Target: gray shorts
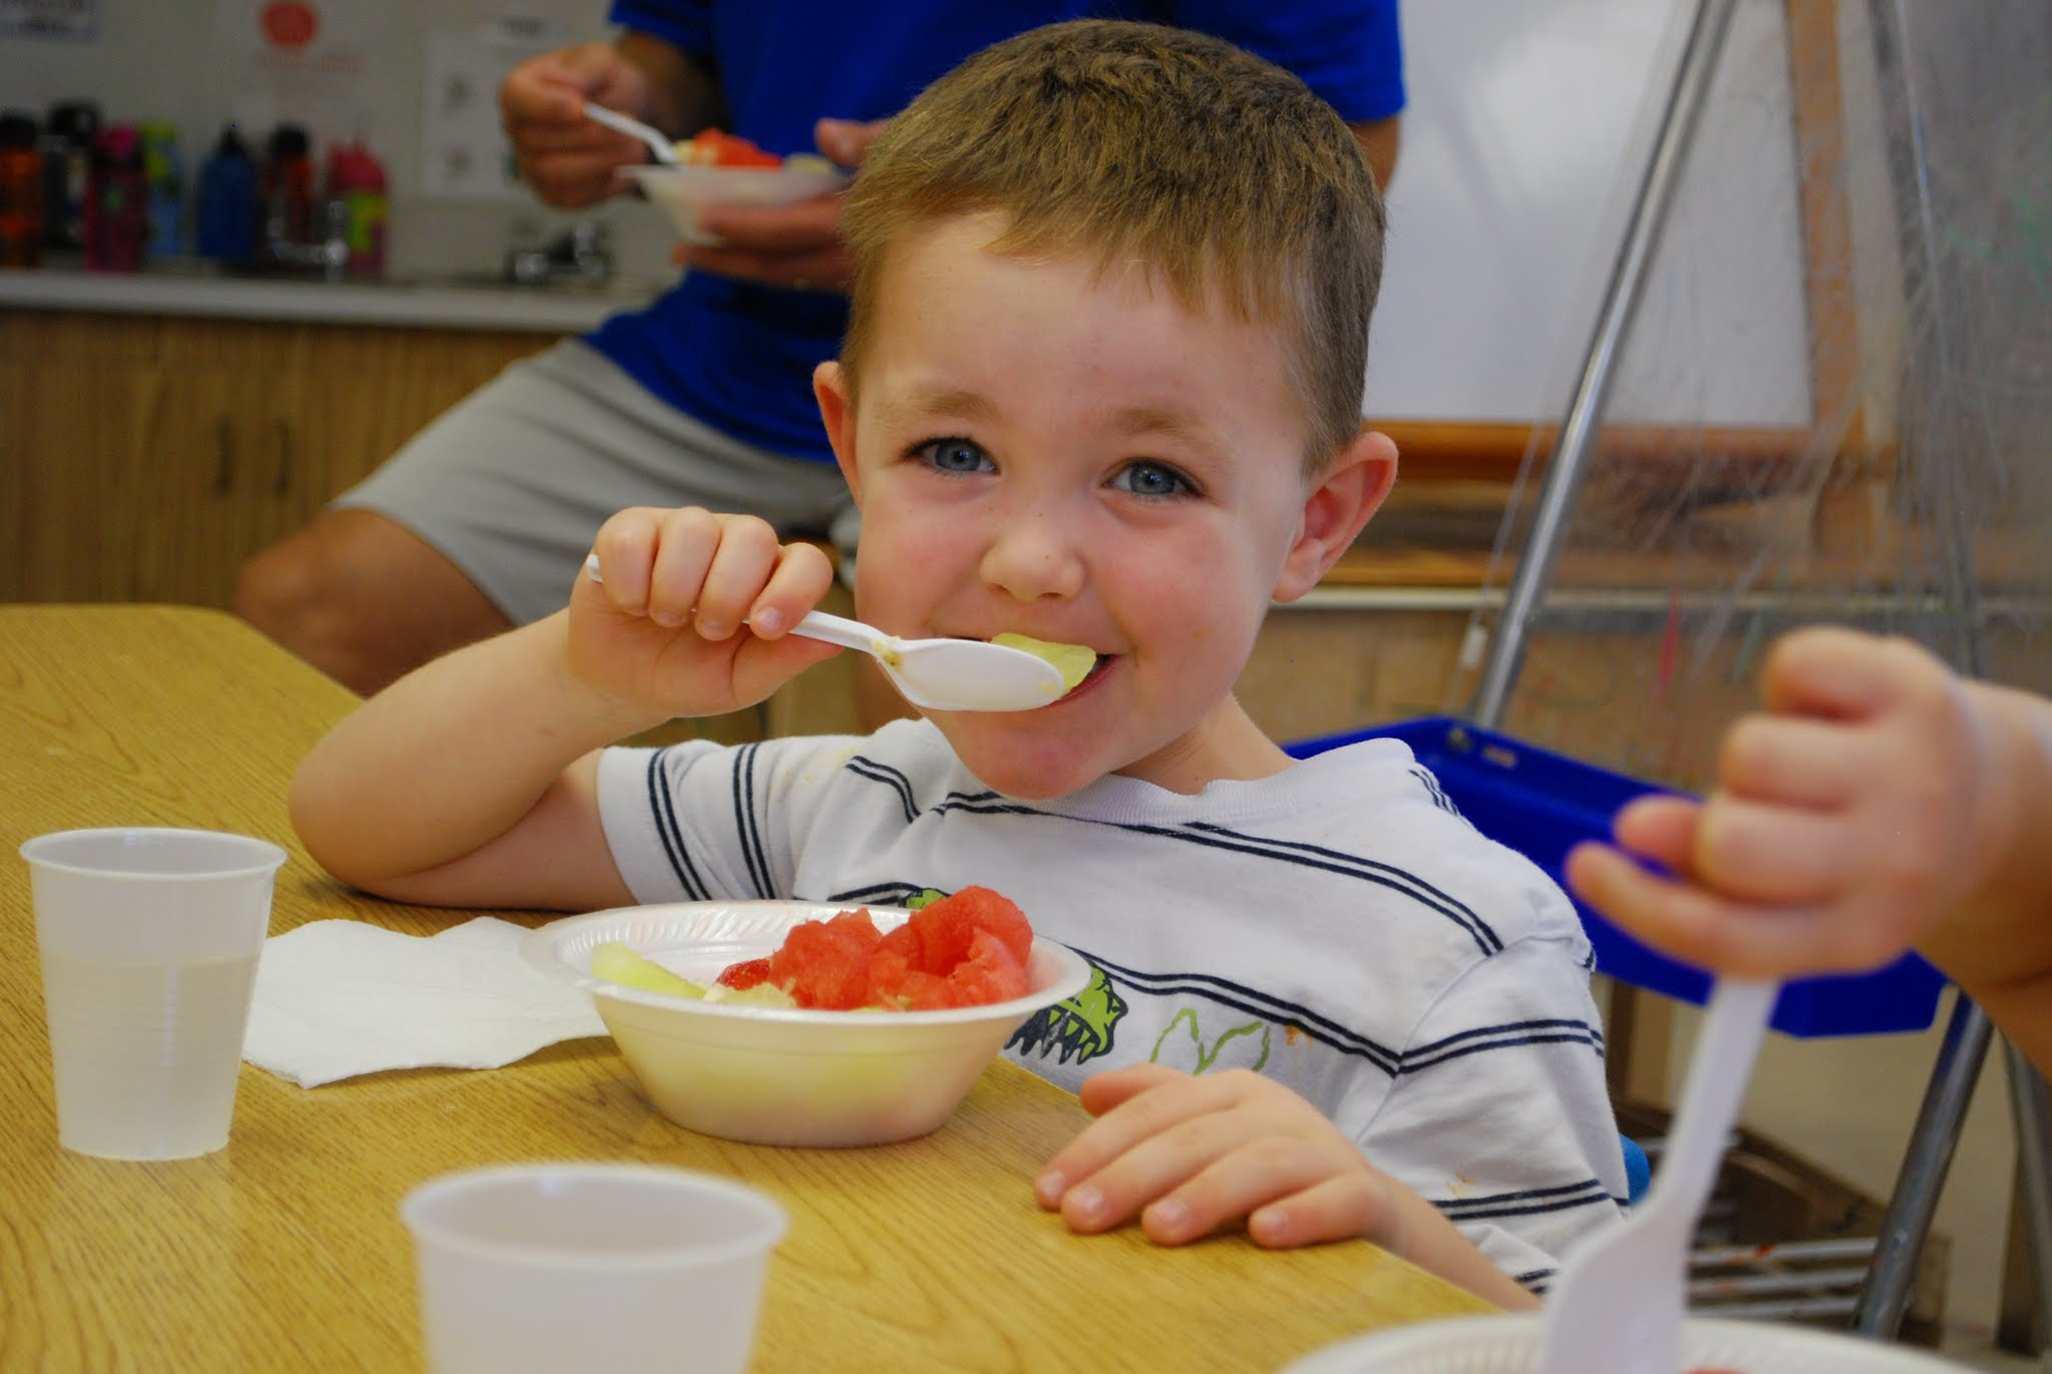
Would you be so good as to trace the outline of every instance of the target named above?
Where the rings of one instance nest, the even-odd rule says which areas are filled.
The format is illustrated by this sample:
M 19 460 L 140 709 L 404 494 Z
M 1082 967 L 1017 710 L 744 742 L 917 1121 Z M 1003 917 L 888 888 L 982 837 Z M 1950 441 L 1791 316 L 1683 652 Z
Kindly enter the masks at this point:
M 760 515 L 787 537 L 829 539 L 851 553 L 859 524 L 844 480 L 835 465 L 785 456 L 738 442 L 671 408 L 586 343 L 572 338 L 514 364 L 426 427 L 365 481 L 337 498 L 334 507 L 370 509 L 408 528 L 450 559 L 515 623 L 531 622 L 562 607 L 599 525 L 618 510 L 634 505 L 693 506 Z

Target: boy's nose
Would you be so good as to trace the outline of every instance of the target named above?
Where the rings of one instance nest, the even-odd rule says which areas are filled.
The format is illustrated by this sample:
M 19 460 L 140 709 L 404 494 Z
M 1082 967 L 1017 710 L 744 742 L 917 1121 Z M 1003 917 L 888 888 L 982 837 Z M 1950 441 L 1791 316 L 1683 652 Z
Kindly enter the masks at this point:
M 1084 584 L 1084 566 L 1079 552 L 1063 525 L 1050 511 L 1038 510 L 1014 514 L 1002 520 L 993 535 L 981 565 L 981 575 L 988 585 L 1002 589 L 1022 603 L 1049 598 L 1068 600 L 1079 594 Z

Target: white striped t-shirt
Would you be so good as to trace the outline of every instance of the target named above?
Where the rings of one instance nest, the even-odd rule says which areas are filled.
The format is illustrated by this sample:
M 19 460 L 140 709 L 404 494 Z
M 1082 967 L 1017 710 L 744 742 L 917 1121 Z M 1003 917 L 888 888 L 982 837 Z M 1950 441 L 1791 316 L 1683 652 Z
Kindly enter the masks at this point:
M 1039 933 L 1075 948 L 1095 969 L 1087 992 L 1028 1021 L 1005 1050 L 1014 1061 L 1072 1091 L 1097 1071 L 1150 1060 L 1192 1072 L 1251 1068 L 1298 1091 L 1358 1143 L 1372 1163 L 1434 1203 L 1507 1272 L 1528 1284 L 1544 1282 L 1570 1241 L 1616 1215 L 1626 1187 L 1620 1147 L 1604 1084 L 1601 1027 L 1587 987 L 1593 957 L 1568 899 L 1535 865 L 1474 831 L 1401 741 L 1377 739 L 1325 752 L 1263 780 L 1215 782 L 1193 797 L 1114 775 L 1057 801 L 1025 802 L 992 792 L 967 771 L 931 723 L 902 720 L 868 737 L 802 737 L 731 748 L 707 743 L 605 751 L 599 771 L 600 817 L 621 874 L 640 902 L 766 898 L 899 906 L 980 883 L 1017 901 Z

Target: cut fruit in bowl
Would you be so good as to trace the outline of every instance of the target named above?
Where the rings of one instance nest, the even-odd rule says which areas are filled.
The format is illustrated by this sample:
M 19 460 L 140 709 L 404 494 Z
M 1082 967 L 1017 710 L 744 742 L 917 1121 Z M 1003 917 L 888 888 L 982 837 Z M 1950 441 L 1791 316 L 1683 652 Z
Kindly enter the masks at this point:
M 788 161 L 779 166 L 696 166 L 674 167 L 638 166 L 621 169 L 639 185 L 645 196 L 668 214 L 684 242 L 696 245 L 717 245 L 720 240 L 697 229 L 697 216 L 701 207 L 716 205 L 776 206 L 789 204 L 841 189 L 851 180 L 849 174 L 831 165 L 809 158 L 802 162 Z
M 1047 939 L 1033 939 L 1026 964 L 1027 995 L 993 1003 L 933 1010 L 821 1010 L 759 1005 L 743 999 L 708 1000 L 634 984 L 640 961 L 685 983 L 709 988 L 733 965 L 767 957 L 804 921 L 830 922 L 849 906 L 791 901 L 676 903 L 623 909 L 558 920 L 527 935 L 521 953 L 532 966 L 587 990 L 633 1072 L 661 1115 L 704 1134 L 755 1143 L 800 1146 L 847 1146 L 888 1143 L 928 1133 L 942 1123 L 1021 1023 L 1038 1010 L 1077 995 L 1089 983 L 1089 965 L 1072 951 Z M 616 942 L 637 957 L 637 966 L 615 961 L 612 972 L 630 972 L 626 982 L 593 969 L 594 952 Z M 871 906 L 868 916 L 885 936 L 911 920 L 906 910 Z

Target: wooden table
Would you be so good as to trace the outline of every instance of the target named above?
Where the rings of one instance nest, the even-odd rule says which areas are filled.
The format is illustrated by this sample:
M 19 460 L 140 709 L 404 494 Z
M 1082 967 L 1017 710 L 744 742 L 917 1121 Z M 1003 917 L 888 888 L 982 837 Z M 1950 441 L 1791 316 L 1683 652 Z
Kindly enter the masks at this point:
M 609 1040 L 570 1041 L 503 1070 L 390 1072 L 308 1091 L 244 1066 L 230 1147 L 200 1160 L 151 1164 L 96 1161 L 58 1148 L 26 867 L 12 856 L 26 837 L 63 828 L 116 824 L 215 827 L 273 839 L 292 854 L 278 881 L 271 931 L 341 916 L 425 936 L 468 915 L 389 904 L 340 888 L 310 862 L 290 831 L 283 798 L 293 764 L 354 698 L 226 615 L 186 607 L 0 607 L 0 1105 L 0 1369 L 49 1371 L 412 1370 L 420 1367 L 410 1243 L 394 1209 L 411 1186 L 452 1169 L 511 1160 L 574 1158 L 661 1162 L 738 1176 L 781 1198 L 793 1223 L 772 1264 L 755 1367 L 761 1370 L 1262 1371 L 1353 1333 L 1399 1322 L 1487 1310 L 1484 1304 L 1364 1242 L 1269 1254 L 1236 1235 L 1178 1250 L 1155 1249 L 1133 1229 L 1091 1239 L 1071 1235 L 1030 1198 L 1031 1173 L 1087 1119 L 1072 1097 L 1004 1062 L 992 1066 L 948 1125 L 925 1139 L 887 1148 L 827 1152 L 741 1146 L 692 1134 L 653 1114 Z M 689 1368 L 689 1332 L 679 1331 L 679 1369 Z

